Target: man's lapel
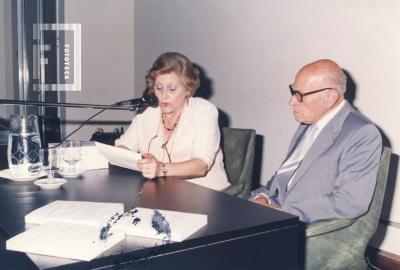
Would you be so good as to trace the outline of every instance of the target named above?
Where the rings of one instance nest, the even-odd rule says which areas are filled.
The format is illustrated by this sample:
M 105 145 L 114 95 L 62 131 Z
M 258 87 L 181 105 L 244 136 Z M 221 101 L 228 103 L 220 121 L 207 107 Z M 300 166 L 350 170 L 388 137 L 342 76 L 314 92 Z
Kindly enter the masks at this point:
M 340 132 L 342 128 L 344 122 L 347 117 L 352 109 L 351 105 L 346 102 L 344 106 L 330 122 L 326 125 L 317 138 L 307 153 L 303 160 L 300 164 L 298 168 L 290 186 L 287 191 L 288 194 L 292 189 L 299 181 L 307 170 L 320 155 L 333 144 L 336 138 Z
M 279 196 L 279 200 L 281 203 L 284 199 L 286 194 L 286 187 L 291 175 L 292 175 L 293 171 L 285 172 L 287 173 L 277 174 L 277 170 L 274 176 L 273 177 L 275 185 L 270 187 L 272 189 L 276 189 L 272 191 L 275 192 L 277 188 Z M 280 166 L 282 166 L 291 155 L 299 143 L 303 135 L 306 131 L 308 127 L 308 125 L 302 124 L 300 124 L 294 134 L 290 143 L 287 154 L 285 158 L 282 162 Z
M 287 154 L 281 165 L 291 156 L 293 152 L 300 142 L 301 139 L 303 135 L 306 131 L 308 127 L 308 125 L 302 124 L 300 124 L 292 138 Z

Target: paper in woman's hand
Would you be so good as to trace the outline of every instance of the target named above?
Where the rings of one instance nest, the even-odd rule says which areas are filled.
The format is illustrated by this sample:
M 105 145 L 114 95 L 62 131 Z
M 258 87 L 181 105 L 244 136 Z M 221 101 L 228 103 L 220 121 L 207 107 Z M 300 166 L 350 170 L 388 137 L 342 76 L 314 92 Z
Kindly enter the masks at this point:
M 116 147 L 97 142 L 95 142 L 96 147 L 100 154 L 104 156 L 111 164 L 122 167 L 138 171 L 137 162 L 138 160 L 142 159 L 141 155 L 139 153 L 118 147 Z

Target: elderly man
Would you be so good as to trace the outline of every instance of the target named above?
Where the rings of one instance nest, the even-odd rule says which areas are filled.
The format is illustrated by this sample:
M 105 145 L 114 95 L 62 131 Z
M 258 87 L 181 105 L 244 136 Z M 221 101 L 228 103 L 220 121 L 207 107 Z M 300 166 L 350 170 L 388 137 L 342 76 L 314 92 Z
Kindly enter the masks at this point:
M 287 156 L 276 173 L 267 185 L 253 191 L 251 199 L 256 202 L 266 206 L 280 209 L 298 216 L 303 222 L 310 223 L 320 220 L 334 218 L 355 218 L 366 212 L 370 204 L 375 186 L 382 144 L 381 136 L 378 130 L 371 122 L 352 107 L 344 98 L 346 87 L 346 77 L 341 68 L 334 62 L 330 60 L 319 60 L 303 67 L 298 73 L 293 84 L 289 85 L 291 96 L 290 105 L 293 109 L 294 118 L 300 124 L 291 142 Z

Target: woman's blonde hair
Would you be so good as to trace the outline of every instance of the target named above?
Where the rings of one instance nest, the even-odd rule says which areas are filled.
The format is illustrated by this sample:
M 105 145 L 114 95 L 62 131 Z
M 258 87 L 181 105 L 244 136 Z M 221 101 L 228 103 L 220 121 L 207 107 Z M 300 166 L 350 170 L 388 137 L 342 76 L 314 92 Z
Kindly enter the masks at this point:
M 185 56 L 179 53 L 175 52 L 167 52 L 160 55 L 153 64 L 151 68 L 146 75 L 146 94 L 154 92 L 153 90 L 156 78 L 158 75 L 165 74 L 173 72 L 177 74 L 181 78 L 182 82 L 189 92 L 190 96 L 194 95 L 200 84 L 200 80 L 199 77 L 200 73 L 198 69 L 194 67 L 191 61 Z

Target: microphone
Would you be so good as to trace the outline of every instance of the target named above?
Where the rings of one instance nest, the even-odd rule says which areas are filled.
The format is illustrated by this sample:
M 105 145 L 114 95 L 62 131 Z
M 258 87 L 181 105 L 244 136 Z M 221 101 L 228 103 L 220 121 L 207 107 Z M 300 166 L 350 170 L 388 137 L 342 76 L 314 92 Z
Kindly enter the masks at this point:
M 128 100 L 120 101 L 114 104 L 113 106 L 119 107 L 120 106 L 126 106 L 143 108 L 147 106 L 155 107 L 158 106 L 158 100 L 155 94 L 153 93 L 146 95 L 141 98 L 130 99 Z

